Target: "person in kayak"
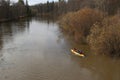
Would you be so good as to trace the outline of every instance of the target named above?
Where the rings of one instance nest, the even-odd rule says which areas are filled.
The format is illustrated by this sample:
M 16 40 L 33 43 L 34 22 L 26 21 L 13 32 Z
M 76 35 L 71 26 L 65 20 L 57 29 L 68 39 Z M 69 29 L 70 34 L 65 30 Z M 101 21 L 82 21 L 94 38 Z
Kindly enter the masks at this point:
M 82 50 L 78 50 L 79 55 L 80 54 L 83 54 L 83 51 Z
M 78 50 L 75 48 L 72 49 L 80 54 L 83 54 L 83 51 L 82 50 Z

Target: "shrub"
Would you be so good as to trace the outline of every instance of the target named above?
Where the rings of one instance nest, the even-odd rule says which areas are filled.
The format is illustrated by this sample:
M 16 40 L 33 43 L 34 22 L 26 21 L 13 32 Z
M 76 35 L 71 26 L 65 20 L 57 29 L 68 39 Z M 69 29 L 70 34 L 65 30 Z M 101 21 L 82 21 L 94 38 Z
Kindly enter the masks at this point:
M 113 56 L 120 56 L 120 17 L 118 16 L 113 16 L 115 17 L 110 17 L 106 19 L 103 20 L 101 24 L 98 24 L 98 23 L 94 25 L 91 29 L 91 33 L 88 37 L 88 42 L 92 50 L 96 53 L 108 55 Z
M 72 12 L 65 15 L 63 17 L 60 21 L 60 23 L 63 29 L 64 30 L 73 35 L 75 40 L 78 41 L 85 41 L 87 36 L 89 35 L 90 29 L 93 24 L 97 22 L 100 22 L 102 19 L 102 13 L 96 10 L 88 8 L 83 8 L 85 9 L 82 9 L 76 12 Z

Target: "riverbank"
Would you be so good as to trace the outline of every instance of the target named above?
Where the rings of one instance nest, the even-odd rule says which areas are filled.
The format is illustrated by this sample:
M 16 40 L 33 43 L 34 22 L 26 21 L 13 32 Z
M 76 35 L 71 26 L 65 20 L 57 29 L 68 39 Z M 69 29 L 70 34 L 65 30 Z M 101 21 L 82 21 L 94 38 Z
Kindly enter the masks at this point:
M 63 31 L 64 32 L 71 36 L 76 42 L 81 43 L 87 44 L 89 45 L 92 52 L 92 53 L 105 55 L 115 57 L 120 57 L 120 45 L 117 44 L 120 44 L 120 35 L 119 37 L 120 31 L 120 19 L 118 14 L 116 14 L 112 16 L 106 15 L 101 11 L 94 9 L 88 8 L 84 8 L 76 12 L 71 12 L 63 16 L 62 17 L 60 21 L 60 26 Z
M 0 23 L 13 21 L 19 20 L 30 17 L 28 16 L 18 16 L 20 17 L 9 19 L 2 19 L 1 18 Z

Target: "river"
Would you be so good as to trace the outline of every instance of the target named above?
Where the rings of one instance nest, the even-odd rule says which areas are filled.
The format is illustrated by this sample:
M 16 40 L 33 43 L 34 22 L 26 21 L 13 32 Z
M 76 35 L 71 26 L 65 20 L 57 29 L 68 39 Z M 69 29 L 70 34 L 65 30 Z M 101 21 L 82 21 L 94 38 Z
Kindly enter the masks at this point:
M 72 54 L 71 55 L 70 48 L 71 48 L 75 45 L 73 41 L 72 45 L 71 43 L 62 33 L 59 28 L 59 25 L 53 20 L 43 20 L 39 18 L 34 18 L 30 19 L 11 22 L 3 23 L 0 24 L 0 80 L 120 80 L 120 60 L 118 59 L 112 59 L 104 56 L 96 55 L 90 54 L 92 53 L 86 53 L 86 57 L 84 58 L 79 57 Z M 86 51 L 87 52 L 87 48 Z

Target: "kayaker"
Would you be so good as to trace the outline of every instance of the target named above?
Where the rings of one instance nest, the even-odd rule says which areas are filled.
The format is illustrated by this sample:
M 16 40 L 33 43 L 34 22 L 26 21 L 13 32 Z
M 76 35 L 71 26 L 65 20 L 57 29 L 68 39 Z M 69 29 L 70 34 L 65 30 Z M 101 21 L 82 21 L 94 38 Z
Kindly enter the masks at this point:
M 78 53 L 83 54 L 83 51 L 82 50 L 78 50 Z

